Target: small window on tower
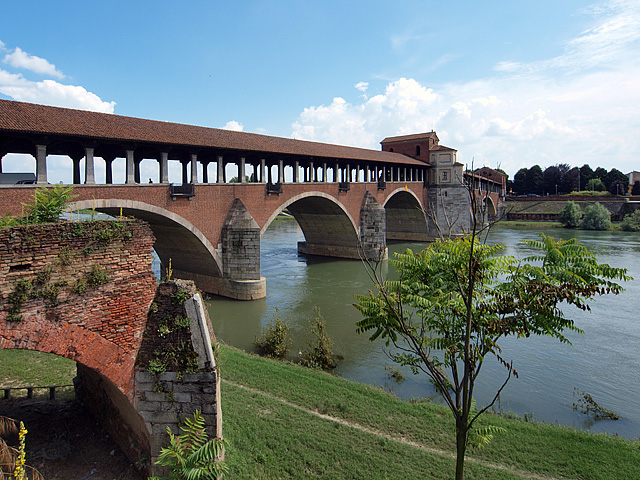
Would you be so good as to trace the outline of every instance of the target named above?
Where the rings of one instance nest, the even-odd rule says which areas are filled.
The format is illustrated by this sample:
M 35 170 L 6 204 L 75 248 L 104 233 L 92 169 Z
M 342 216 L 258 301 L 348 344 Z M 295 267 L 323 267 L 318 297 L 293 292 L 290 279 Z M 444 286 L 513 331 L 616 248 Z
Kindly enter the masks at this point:
M 392 148 L 389 149 L 390 152 L 394 152 L 394 149 Z
M 416 156 L 420 156 L 420 147 L 418 144 L 416 147 Z
M 442 180 L 447 180 L 447 173 L 448 172 L 444 171 L 442 173 Z

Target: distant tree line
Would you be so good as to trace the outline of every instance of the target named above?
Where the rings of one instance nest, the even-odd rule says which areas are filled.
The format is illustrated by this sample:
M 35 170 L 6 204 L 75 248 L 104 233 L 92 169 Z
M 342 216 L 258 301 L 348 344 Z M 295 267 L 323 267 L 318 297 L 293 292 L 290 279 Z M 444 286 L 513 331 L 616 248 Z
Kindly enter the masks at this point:
M 565 194 L 577 191 L 607 191 L 614 195 L 622 195 L 627 193 L 629 185 L 628 176 L 614 168 L 609 171 L 601 167 L 592 170 L 590 166 L 586 164 L 579 168 L 564 164 L 556 164 L 543 170 L 539 165 L 535 165 L 528 169 L 523 167 L 515 175 L 513 181 L 508 181 L 507 190 L 517 195 L 546 195 Z M 637 188 L 640 189 L 640 183 Z

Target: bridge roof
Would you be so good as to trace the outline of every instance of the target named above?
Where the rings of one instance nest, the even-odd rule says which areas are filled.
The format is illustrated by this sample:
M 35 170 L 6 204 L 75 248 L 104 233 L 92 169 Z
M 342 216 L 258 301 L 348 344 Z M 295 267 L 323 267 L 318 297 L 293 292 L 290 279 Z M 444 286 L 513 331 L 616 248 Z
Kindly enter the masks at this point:
M 397 153 L 263 135 L 258 134 L 144 119 L 80 110 L 41 105 L 0 99 L 0 133 L 10 133 L 70 137 L 89 140 L 144 143 L 168 146 L 195 147 L 269 154 L 276 154 L 333 159 L 347 159 L 383 163 L 426 166 L 425 162 Z

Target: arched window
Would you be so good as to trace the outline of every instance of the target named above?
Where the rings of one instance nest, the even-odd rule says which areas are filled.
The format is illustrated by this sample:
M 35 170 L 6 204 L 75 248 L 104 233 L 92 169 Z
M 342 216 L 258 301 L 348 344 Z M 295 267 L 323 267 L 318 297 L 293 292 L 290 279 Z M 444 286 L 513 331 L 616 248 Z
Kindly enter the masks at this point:
M 420 156 L 420 147 L 418 144 L 416 147 L 416 156 Z
M 392 148 L 389 149 L 390 152 L 394 152 L 394 149 Z

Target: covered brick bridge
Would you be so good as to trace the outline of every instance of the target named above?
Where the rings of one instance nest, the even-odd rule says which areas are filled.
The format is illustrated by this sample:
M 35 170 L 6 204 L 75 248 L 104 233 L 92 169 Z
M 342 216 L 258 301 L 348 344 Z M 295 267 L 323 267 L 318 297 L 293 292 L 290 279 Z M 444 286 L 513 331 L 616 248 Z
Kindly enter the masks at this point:
M 266 296 L 266 283 L 260 272 L 260 237 L 279 213 L 286 209 L 297 219 L 306 240 L 298 246 L 301 253 L 348 258 L 379 258 L 386 255 L 386 239 L 429 241 L 436 236 L 435 222 L 456 234 L 469 228 L 470 214 L 468 195 L 462 183 L 463 173 L 454 149 L 440 145 L 436 132 L 384 139 L 380 151 L 97 113 L 0 100 L 0 174 L 13 158 L 7 154 L 31 154 L 35 159 L 36 185 L 0 185 L 0 213 L 21 214 L 22 204 L 30 201 L 35 187 L 48 183 L 47 156 L 67 155 L 72 161 L 75 200 L 72 210 L 90 208 L 113 215 L 133 216 L 148 221 L 157 240 L 154 247 L 165 267 L 171 258 L 174 276 L 194 280 L 201 290 L 238 299 L 254 299 Z M 140 178 L 140 162 L 151 159 L 157 162 L 159 183 L 148 183 Z M 113 184 L 114 159 L 124 159 L 124 183 Z M 169 162 L 180 162 L 180 181 L 169 183 Z M 497 196 L 486 188 L 486 197 L 495 210 Z M 96 176 L 105 179 L 105 184 L 96 184 Z

